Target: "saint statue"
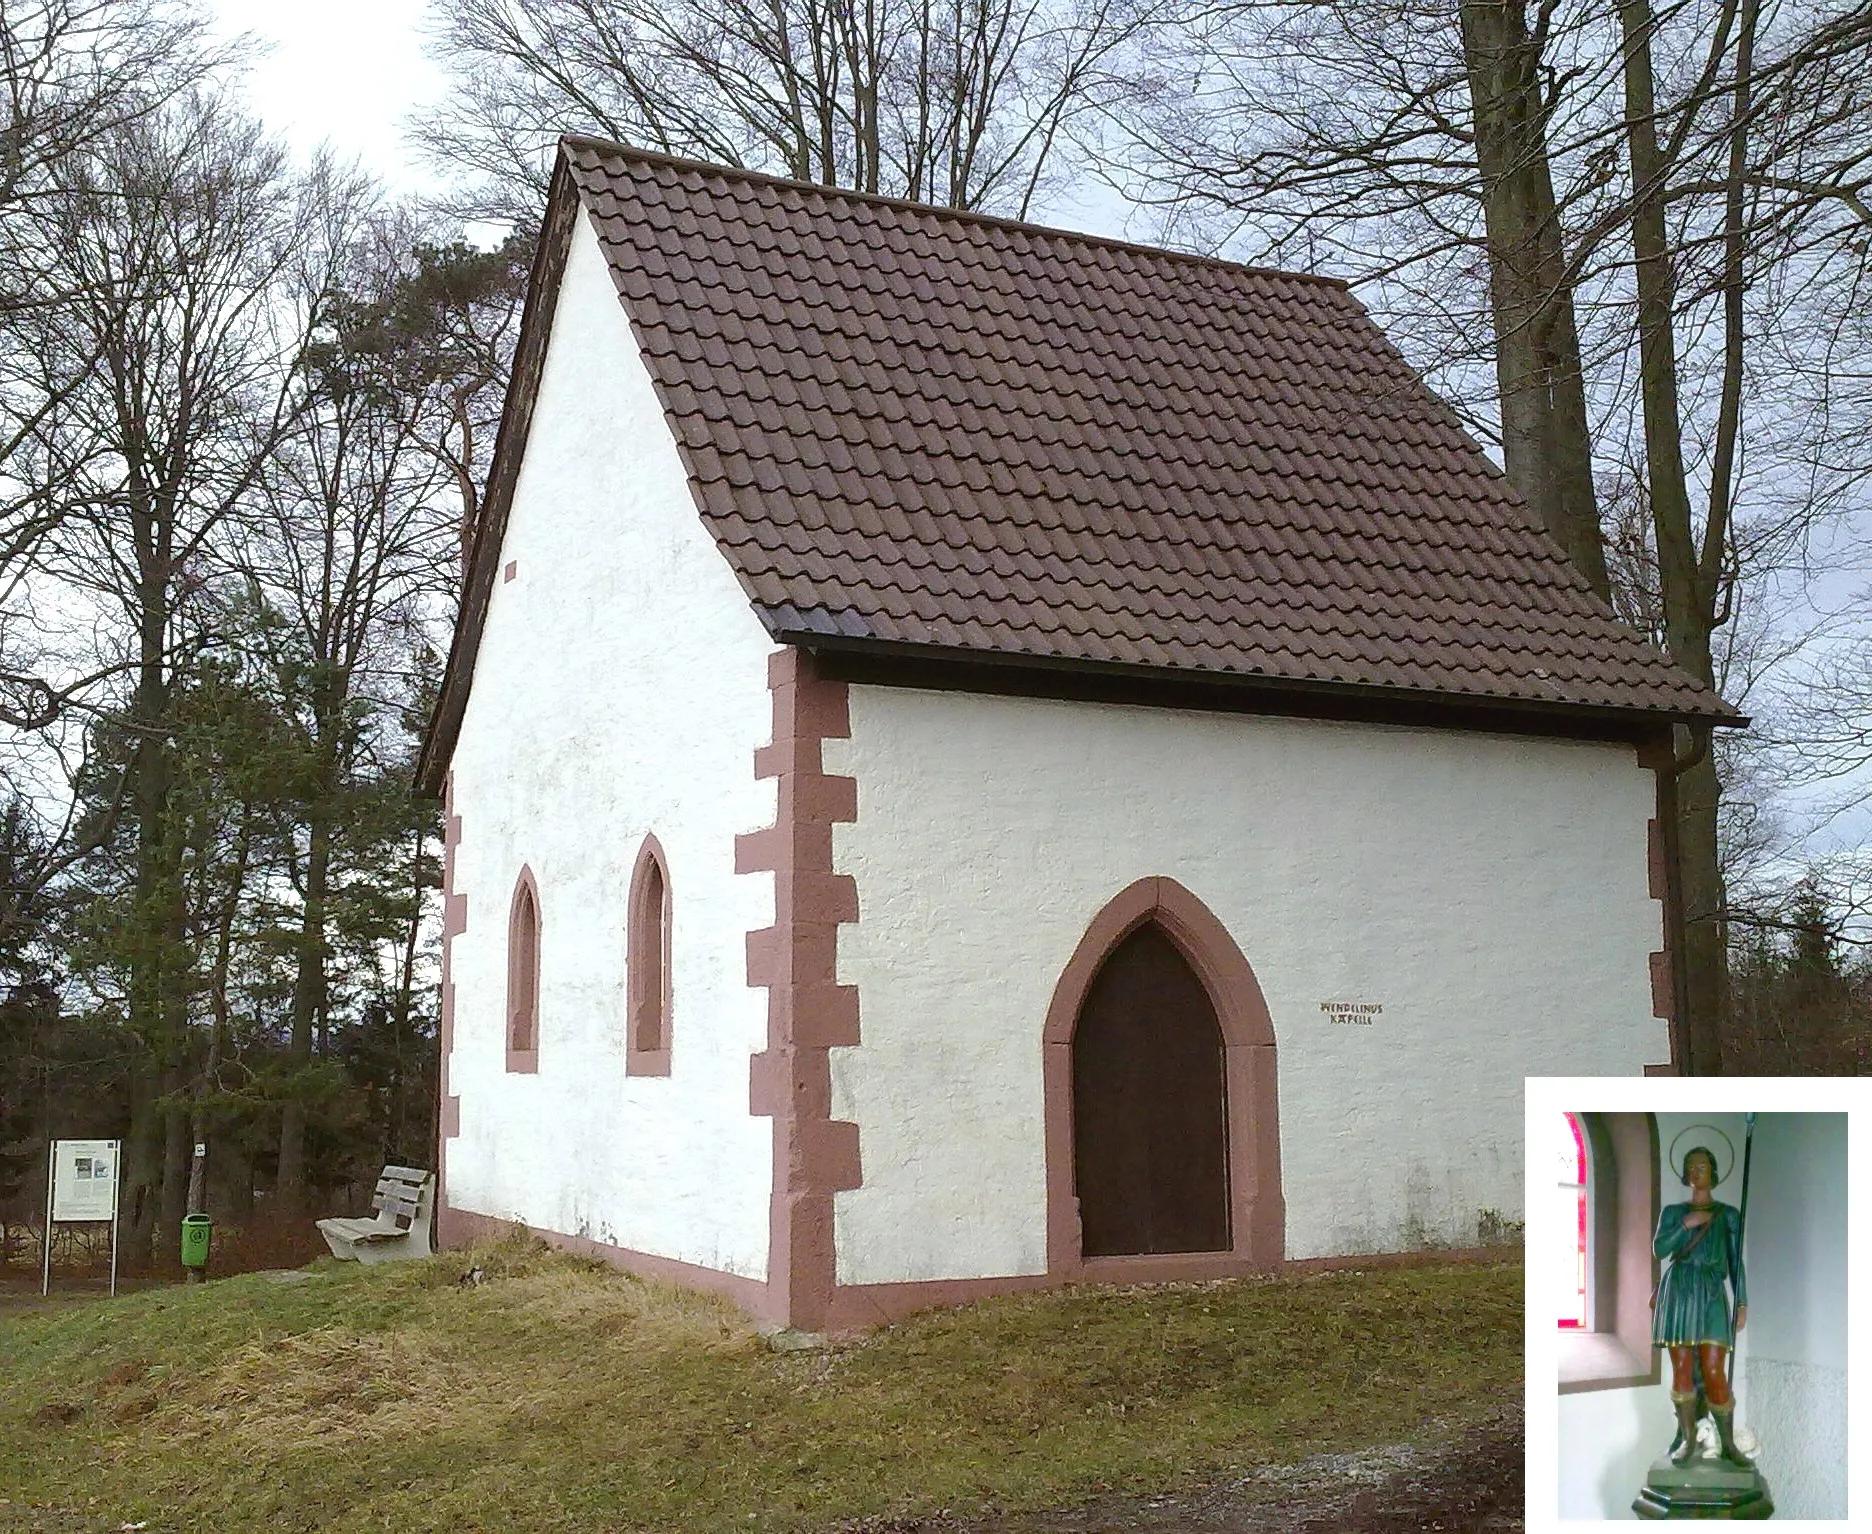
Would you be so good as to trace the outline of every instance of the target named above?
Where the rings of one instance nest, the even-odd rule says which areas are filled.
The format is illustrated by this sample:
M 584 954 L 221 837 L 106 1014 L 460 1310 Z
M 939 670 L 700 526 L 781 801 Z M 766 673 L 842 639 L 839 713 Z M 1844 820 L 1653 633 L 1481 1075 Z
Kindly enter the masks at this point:
M 1670 1259 L 1656 1292 L 1652 1341 L 1668 1350 L 1672 1372 L 1671 1399 L 1676 1411 L 1678 1433 L 1669 1455 L 1675 1464 L 1685 1464 L 1696 1451 L 1698 1421 L 1705 1402 L 1716 1423 L 1723 1458 L 1744 1469 L 1753 1463 L 1736 1448 L 1733 1429 L 1734 1401 L 1727 1374 L 1728 1355 L 1747 1316 L 1747 1293 L 1741 1246 L 1741 1223 L 1736 1207 L 1713 1199 L 1711 1191 L 1719 1180 L 1716 1157 L 1706 1146 L 1696 1145 L 1684 1153 L 1680 1169 L 1681 1180 L 1691 1189 L 1690 1201 L 1667 1206 L 1661 1213 L 1654 1243 L 1656 1257 Z
M 1662 1209 L 1654 1239 L 1654 1256 L 1667 1262 L 1653 1298 L 1652 1339 L 1668 1353 L 1677 1432 L 1668 1452 L 1653 1463 L 1632 1508 L 1644 1519 L 1706 1518 L 1767 1519 L 1773 1514 L 1773 1499 L 1762 1473 L 1736 1444 L 1730 1355 L 1748 1314 L 1743 1249 L 1754 1114 L 1746 1114 L 1749 1134 L 1739 1207 L 1711 1196 L 1736 1158 L 1728 1137 L 1711 1125 L 1690 1125 L 1671 1147 L 1672 1166 L 1691 1193 L 1689 1199 Z M 1720 1452 L 1708 1456 L 1699 1451 L 1698 1428 L 1705 1411 L 1714 1419 Z M 1719 1143 L 1728 1154 L 1719 1158 L 1713 1146 Z

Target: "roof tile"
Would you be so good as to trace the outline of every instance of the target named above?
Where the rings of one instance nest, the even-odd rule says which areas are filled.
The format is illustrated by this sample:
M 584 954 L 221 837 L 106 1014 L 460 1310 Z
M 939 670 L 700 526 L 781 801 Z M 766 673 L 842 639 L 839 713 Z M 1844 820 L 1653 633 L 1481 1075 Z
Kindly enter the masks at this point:
M 683 454 L 702 516 L 772 632 L 977 648 L 1007 656 L 1104 662 L 1715 717 L 1731 712 L 1601 605 L 1506 484 L 1341 284 L 682 163 L 572 137 L 563 147 Z

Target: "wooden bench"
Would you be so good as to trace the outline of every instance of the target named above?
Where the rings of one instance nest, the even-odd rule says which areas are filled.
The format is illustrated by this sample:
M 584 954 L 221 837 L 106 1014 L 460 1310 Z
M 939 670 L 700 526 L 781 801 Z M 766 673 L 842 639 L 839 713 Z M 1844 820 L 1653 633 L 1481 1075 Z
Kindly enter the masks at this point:
M 317 1226 L 335 1257 L 373 1264 L 408 1258 L 423 1258 L 431 1255 L 430 1228 L 434 1196 L 434 1175 L 424 1170 L 399 1166 L 386 1166 L 379 1177 L 373 1200 L 373 1216 L 368 1219 L 334 1217 L 317 1220 Z

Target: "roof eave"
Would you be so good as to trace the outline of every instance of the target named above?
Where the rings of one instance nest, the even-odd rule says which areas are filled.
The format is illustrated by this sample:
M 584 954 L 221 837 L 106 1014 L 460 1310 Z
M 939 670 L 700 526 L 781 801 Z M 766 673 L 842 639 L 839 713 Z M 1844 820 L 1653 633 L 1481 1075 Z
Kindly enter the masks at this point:
M 1720 701 L 1711 709 L 1662 709 L 1214 671 L 965 648 L 847 636 L 768 625 L 776 642 L 835 657 L 947 672 L 954 676 L 1024 676 L 1038 693 L 1073 678 L 1160 691 L 1170 706 L 1202 707 L 1191 699 L 1211 695 L 1217 708 L 1229 711 L 1303 712 L 1318 717 L 1361 719 L 1392 713 L 1415 716 L 1450 727 L 1478 728 L 1485 719 L 1495 728 L 1511 733 L 1516 722 L 1539 733 L 1643 735 L 1673 726 L 1746 728 L 1751 720 Z
M 438 697 L 418 755 L 414 784 L 417 795 L 440 800 L 465 710 L 513 493 L 524 454 L 576 214 L 582 203 L 562 149 L 553 171 L 485 493 L 466 555 L 461 604 Z

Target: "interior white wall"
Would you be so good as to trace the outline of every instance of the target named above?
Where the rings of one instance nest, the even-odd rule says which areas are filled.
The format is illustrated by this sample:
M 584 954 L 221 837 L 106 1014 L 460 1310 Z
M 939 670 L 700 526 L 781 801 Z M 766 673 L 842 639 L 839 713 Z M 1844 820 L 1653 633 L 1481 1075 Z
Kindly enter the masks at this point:
M 1758 1440 L 1757 1457 L 1775 1500 L 1778 1517 L 1841 1518 L 1845 1516 L 1846 1119 L 1842 1114 L 1761 1114 L 1757 1121 L 1744 1254 L 1751 1305 L 1731 1365 L 1739 1427 Z M 1651 1462 L 1667 1448 L 1675 1430 L 1666 1382 L 1653 1387 L 1563 1395 L 1559 1402 L 1560 1516 L 1637 1521 L 1630 1505 Z M 1724 1202 L 1740 1203 L 1746 1123 L 1741 1113 L 1658 1114 L 1660 1205 L 1683 1202 L 1690 1194 L 1668 1163 L 1673 1140 L 1688 1125 L 1709 1123 L 1727 1134 L 1737 1155 L 1734 1173 L 1715 1193 Z
M 1573 1393 L 1559 1396 L 1558 1441 L 1560 1445 L 1559 1508 L 1561 1519 L 1639 1521 L 1632 1507 L 1651 1463 L 1668 1448 L 1676 1429 L 1666 1385 L 1633 1389 Z
M 851 740 L 826 743 L 828 770 L 856 775 L 859 818 L 835 830 L 835 866 L 856 878 L 861 919 L 840 933 L 839 978 L 860 988 L 862 1045 L 833 1051 L 834 1115 L 860 1124 L 864 1185 L 836 1199 L 840 1281 L 871 1282 L 1044 1272 L 1043 1023 L 1054 986 L 1094 915 L 1122 888 L 1144 875 L 1176 877 L 1222 919 L 1257 973 L 1277 1030 L 1287 1254 L 1296 1257 L 1474 1243 L 1484 1210 L 1519 1220 L 1522 1200 L 1521 1098 L 1525 1074 L 1634 1074 L 1669 1057 L 1665 1025 L 1652 1016 L 1648 955 L 1661 945 L 1661 910 L 1647 892 L 1646 826 L 1655 809 L 1655 781 L 1627 746 L 853 686 Z M 1331 1022 L 1325 1001 L 1379 1002 L 1384 1012 L 1370 1027 Z
M 766 662 L 772 647 L 697 514 L 672 440 L 588 220 L 577 220 L 501 559 L 517 576 L 496 582 L 453 766 L 454 805 L 462 818 L 455 887 L 467 896 L 467 931 L 454 940 L 455 1020 L 449 1082 L 461 1099 L 461 1135 L 447 1144 L 448 1198 L 457 1207 L 739 1274 L 765 1276 L 771 1179 L 771 1121 L 748 1115 L 749 1054 L 766 1046 L 766 993 L 746 986 L 744 934 L 774 921 L 772 874 L 734 875 L 733 836 L 773 823 L 775 786 L 752 777 L 752 754 L 772 733 Z M 672 1072 L 667 1079 L 624 1075 L 625 907 L 635 854 L 650 830 L 666 852 L 672 899 Z M 508 902 L 523 861 L 536 877 L 542 915 L 539 1074 L 505 1072 L 503 1026 Z
M 1845 1114 L 1761 1114 L 1757 1123 L 1747 1231 L 1750 1310 L 1744 1334 L 1749 1344 L 1741 1373 L 1747 1419 L 1759 1442 L 1758 1461 L 1774 1492 L 1779 1517 L 1841 1520 L 1846 1517 L 1847 1296 L 1847 1126 Z

